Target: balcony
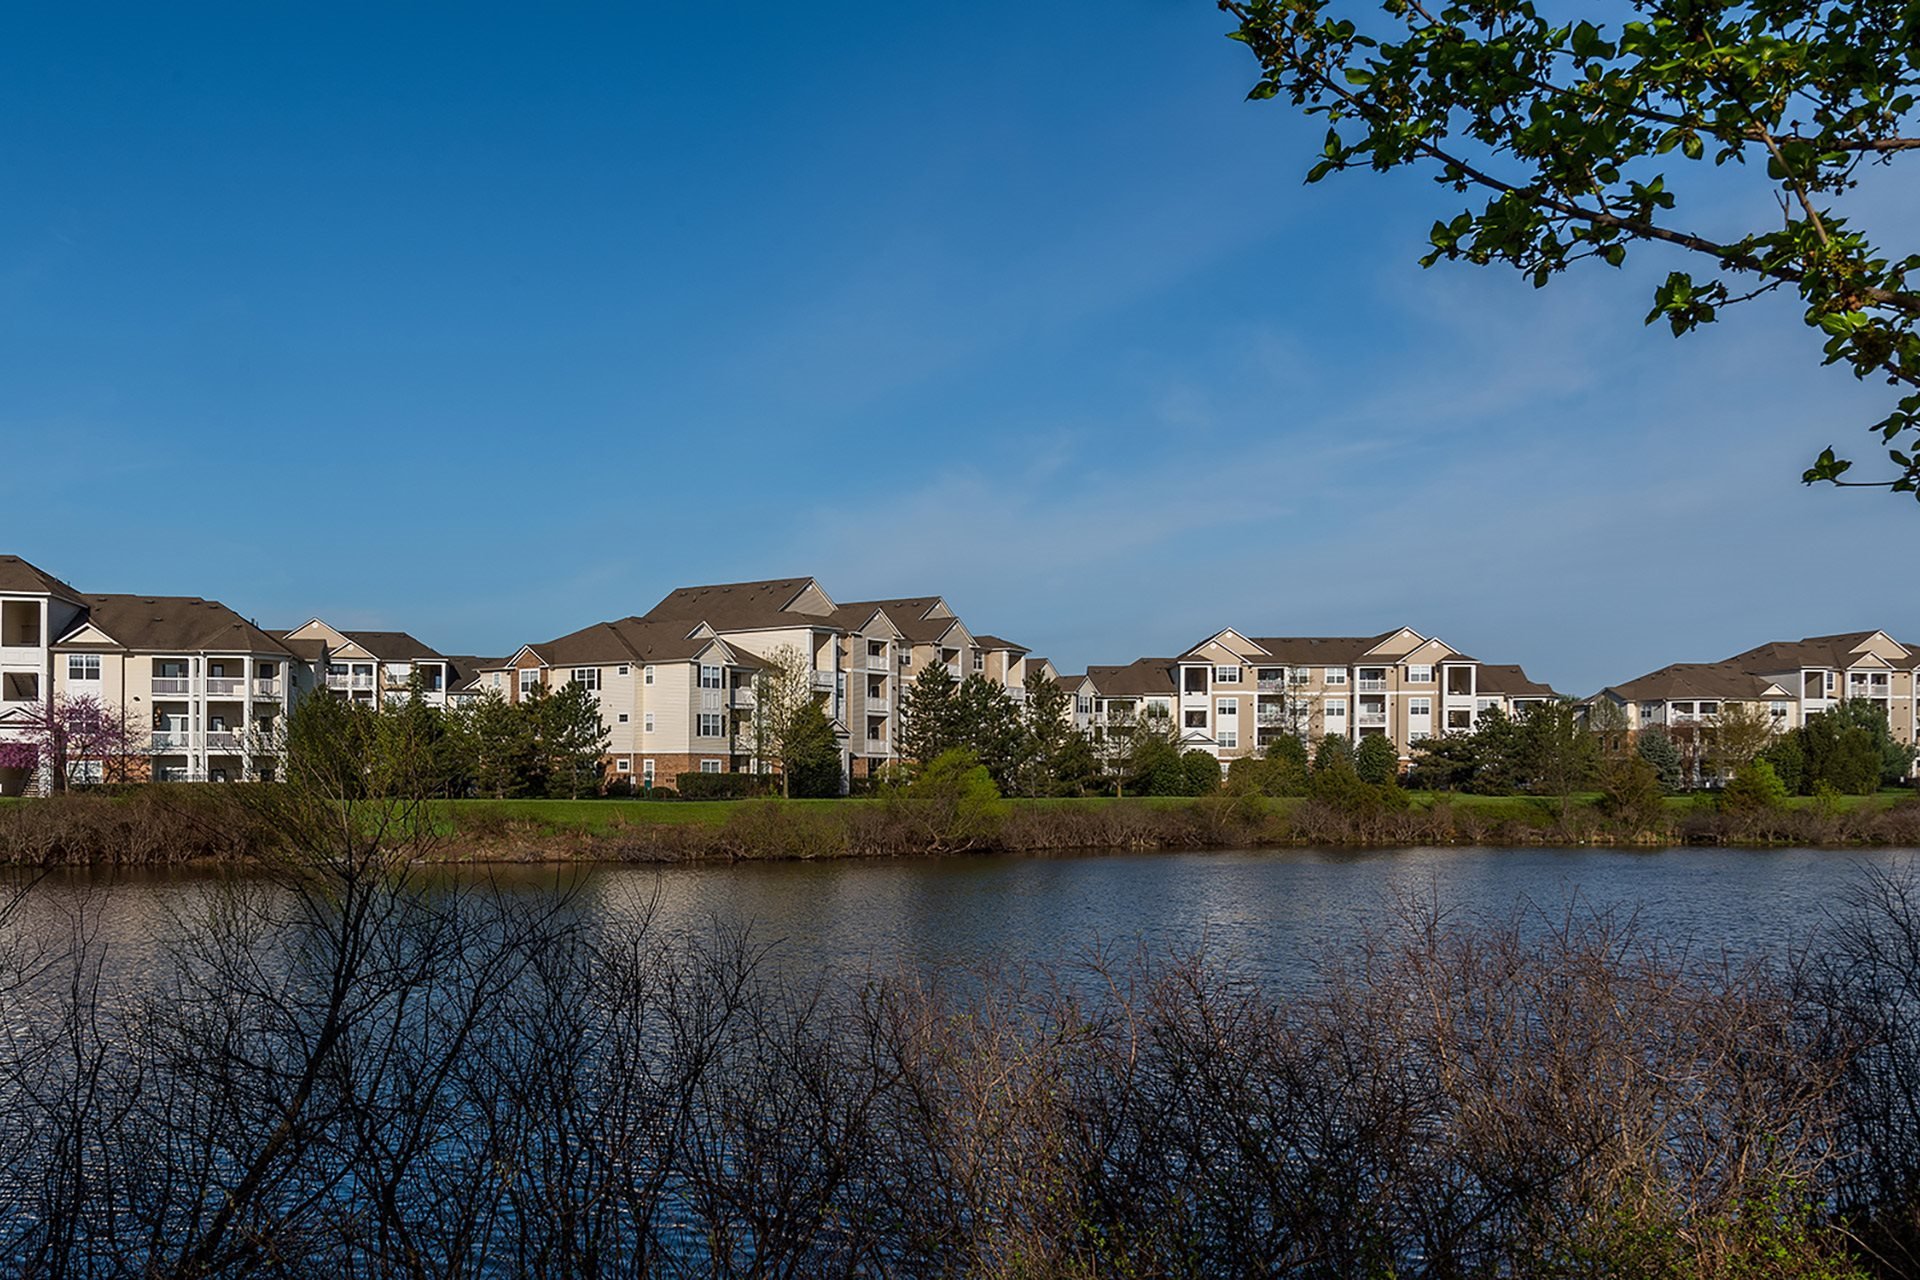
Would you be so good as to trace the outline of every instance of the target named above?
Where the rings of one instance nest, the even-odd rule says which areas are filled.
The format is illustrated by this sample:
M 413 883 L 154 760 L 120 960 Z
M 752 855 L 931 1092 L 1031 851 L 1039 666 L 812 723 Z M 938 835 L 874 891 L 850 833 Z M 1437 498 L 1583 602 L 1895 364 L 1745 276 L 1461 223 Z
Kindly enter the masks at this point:
M 1284 709 L 1280 708 L 1258 707 L 1256 711 L 1256 724 L 1261 727 L 1280 727 L 1286 725 L 1288 717 Z
M 331 690 L 346 690 L 369 691 L 374 688 L 374 679 L 371 673 L 326 673 L 325 678 L 325 687 Z
M 10 644 L 0 646 L 0 666 L 21 666 L 39 668 L 45 659 L 45 652 L 37 646 Z
M 207 750 L 213 752 L 234 753 L 238 751 L 241 745 L 241 734 L 233 731 L 209 731 L 205 736 Z
M 184 752 L 188 749 L 191 735 L 185 731 L 156 731 L 151 734 L 149 749 L 151 753 L 158 754 Z
M 870 736 L 865 743 L 863 754 L 870 757 L 880 757 L 889 756 L 891 753 L 888 741 L 884 736 L 876 738 Z
M 868 654 L 866 662 L 866 670 L 889 673 L 892 669 L 893 661 L 890 654 L 886 653 L 879 654 Z
M 157 676 L 152 679 L 151 693 L 155 697 L 165 697 L 176 698 L 188 696 L 192 691 L 192 681 L 190 677 Z
M 1267 693 L 1277 693 L 1284 692 L 1288 685 L 1287 681 L 1277 678 L 1263 678 L 1256 681 L 1256 688 L 1258 692 Z
M 278 700 L 281 696 L 279 679 L 269 678 L 255 678 L 253 689 L 253 696 L 257 699 Z
M 836 687 L 836 673 L 829 671 L 813 671 L 811 681 L 813 689 L 831 693 Z
M 1384 678 L 1361 678 L 1356 681 L 1358 692 L 1363 693 L 1382 693 L 1387 691 L 1388 683 Z
M 208 677 L 205 681 L 207 697 L 230 698 L 239 696 L 244 683 L 240 678 Z
M 1383 712 L 1361 712 L 1356 715 L 1355 720 L 1356 726 L 1360 728 L 1386 728 L 1388 716 Z
M 738 685 L 733 688 L 733 706 L 745 709 L 751 709 L 757 705 L 757 695 L 755 689 L 749 685 Z

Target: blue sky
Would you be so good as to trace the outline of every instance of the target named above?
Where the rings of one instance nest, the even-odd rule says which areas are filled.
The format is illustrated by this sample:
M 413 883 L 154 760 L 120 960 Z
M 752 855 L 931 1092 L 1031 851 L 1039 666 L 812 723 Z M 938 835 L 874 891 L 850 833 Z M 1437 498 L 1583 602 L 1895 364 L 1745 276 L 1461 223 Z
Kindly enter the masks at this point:
M 1367 633 L 1406 623 L 1580 694 L 1673 660 L 1713 659 L 1770 638 L 1879 626 L 1920 642 L 1919 514 L 1911 500 L 1800 487 L 1797 472 L 1830 440 L 1871 458 L 1861 425 L 1884 411 L 1882 390 L 1821 368 L 1790 306 L 1748 312 L 1682 342 L 1640 324 L 1652 282 L 1678 263 L 1655 252 L 1536 291 L 1507 273 L 1416 265 L 1427 227 L 1454 199 L 1421 178 L 1356 174 L 1302 186 L 1321 131 L 1281 103 L 1244 103 L 1253 66 L 1210 3 L 1123 1 L 1100 8 L 1030 1 L 959 6 L 12 6 L 0 31 L 0 543 L 85 588 L 210 595 L 260 620 L 406 628 L 448 652 L 493 652 L 645 608 L 676 584 L 815 572 L 841 599 L 940 591 L 979 629 L 1011 636 L 1071 667 L 1177 650 L 1226 624 L 1256 633 Z M 1911 208 L 1912 184 L 1878 196 L 1885 214 Z

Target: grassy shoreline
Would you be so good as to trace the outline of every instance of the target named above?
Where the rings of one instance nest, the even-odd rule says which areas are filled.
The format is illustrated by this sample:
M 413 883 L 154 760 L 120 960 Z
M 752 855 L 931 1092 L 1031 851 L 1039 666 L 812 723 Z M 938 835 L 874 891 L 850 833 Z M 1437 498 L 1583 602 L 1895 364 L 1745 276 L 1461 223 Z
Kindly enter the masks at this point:
M 1920 846 L 1920 797 L 1905 791 L 1819 802 L 1803 798 L 1757 813 L 1724 813 L 1710 796 L 1669 797 L 1658 814 L 1629 825 L 1608 819 L 1594 794 L 1560 798 L 1410 792 L 1404 806 L 1345 811 L 1319 800 L 1263 797 L 1011 799 L 967 815 L 889 799 L 659 801 L 596 799 L 434 801 L 423 860 L 448 863 L 629 862 L 658 863 L 916 856 L 993 852 L 1133 851 L 1213 848 L 1378 847 L 1415 845 L 1656 848 L 1689 845 L 1856 847 Z M 165 865 L 248 862 L 274 840 L 261 815 L 232 789 L 173 786 L 0 803 L 0 866 Z

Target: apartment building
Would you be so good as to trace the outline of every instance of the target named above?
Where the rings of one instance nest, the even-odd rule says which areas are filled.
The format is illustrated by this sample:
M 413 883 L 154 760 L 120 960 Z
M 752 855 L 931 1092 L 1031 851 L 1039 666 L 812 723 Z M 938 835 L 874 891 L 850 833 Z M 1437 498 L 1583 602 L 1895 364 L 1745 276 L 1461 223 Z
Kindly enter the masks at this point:
M 73 587 L 16 555 L 0 555 L 0 795 L 19 795 L 38 788 L 37 763 L 29 763 L 25 743 L 29 735 L 27 723 L 54 687 L 53 641 L 72 627 L 86 612 L 85 597 Z
M 284 641 L 299 641 L 322 646 L 322 685 L 328 692 L 348 700 L 372 703 L 379 699 L 396 700 L 411 697 L 417 677 L 422 700 L 437 706 L 446 706 L 448 691 L 456 674 L 447 658 L 404 631 L 349 631 L 336 628 L 316 617 L 296 629 L 271 633 Z
M 90 697 L 121 712 L 143 735 L 152 780 L 221 782 L 273 778 L 282 754 L 284 720 L 295 701 L 312 687 L 312 670 L 291 648 L 220 603 L 195 597 L 88 595 L 85 612 L 53 646 L 55 693 L 69 698 Z
M 473 687 L 480 694 L 491 691 L 516 704 L 539 690 L 555 695 L 568 683 L 582 686 L 597 699 L 609 738 L 608 757 L 611 776 L 645 786 L 670 784 L 681 772 L 733 772 L 744 768 L 751 753 L 752 677 L 761 664 L 707 629 L 632 617 L 594 624 L 551 640 L 524 645 L 499 666 L 479 673 Z
M 1184 749 L 1203 749 L 1225 760 L 1258 754 L 1283 733 L 1311 741 L 1330 735 L 1356 740 L 1376 734 L 1391 738 L 1405 762 L 1418 741 L 1437 734 L 1472 731 L 1490 708 L 1517 715 L 1528 704 L 1560 696 L 1513 665 L 1484 664 L 1432 637 L 1403 627 L 1367 637 L 1248 637 L 1230 629 L 1214 634 L 1174 659 L 1143 659 L 1124 668 L 1091 667 L 1076 694 L 1076 720 L 1100 726 L 1135 717 L 1150 708 L 1166 711 L 1179 731 Z
M 1763 708 L 1781 732 L 1800 727 L 1807 719 L 1848 699 L 1865 699 L 1882 708 L 1896 741 L 1911 744 L 1920 740 L 1920 647 L 1901 644 L 1884 631 L 1862 631 L 1763 644 L 1718 662 L 1672 664 L 1597 693 L 1589 702 L 1609 701 L 1619 710 L 1629 731 L 1658 726 L 1681 734 L 1712 723 L 1732 705 Z

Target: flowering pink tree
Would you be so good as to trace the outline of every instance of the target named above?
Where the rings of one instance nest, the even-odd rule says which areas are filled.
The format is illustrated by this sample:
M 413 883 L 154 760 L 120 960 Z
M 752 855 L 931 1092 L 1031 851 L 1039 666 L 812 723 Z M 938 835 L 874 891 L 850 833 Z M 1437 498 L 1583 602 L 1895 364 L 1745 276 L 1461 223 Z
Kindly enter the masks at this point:
M 121 709 L 110 707 L 94 696 L 49 695 L 20 722 L 24 741 L 0 746 L 0 751 L 12 749 L 8 758 L 0 759 L 0 766 L 33 768 L 43 761 L 49 765 L 47 784 L 54 792 L 67 789 L 73 764 L 92 761 L 101 763 L 101 780 L 126 781 L 129 764 L 139 745 L 136 734 Z

